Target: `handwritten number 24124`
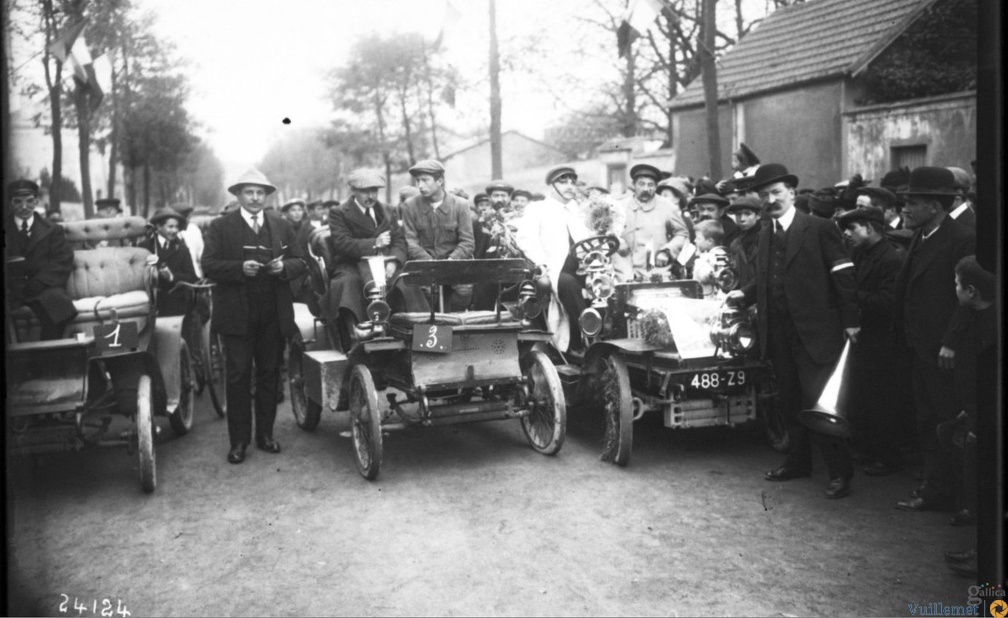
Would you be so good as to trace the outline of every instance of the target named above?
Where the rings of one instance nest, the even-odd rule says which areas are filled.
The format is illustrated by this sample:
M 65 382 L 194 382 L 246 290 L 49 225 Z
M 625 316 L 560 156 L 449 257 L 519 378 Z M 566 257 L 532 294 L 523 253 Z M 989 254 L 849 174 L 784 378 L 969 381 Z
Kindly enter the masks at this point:
M 132 615 L 120 599 L 116 599 L 116 606 L 113 610 L 112 601 L 106 597 L 99 602 L 97 599 L 92 600 L 92 604 L 89 608 L 84 601 L 74 597 L 72 610 L 76 611 L 79 617 L 90 611 L 90 615 L 98 616 L 99 615 L 106 618 L 111 618 L 117 615 L 126 618 Z M 61 594 L 62 600 L 59 607 L 60 614 L 67 614 L 70 609 L 69 605 L 70 597 L 65 594 Z

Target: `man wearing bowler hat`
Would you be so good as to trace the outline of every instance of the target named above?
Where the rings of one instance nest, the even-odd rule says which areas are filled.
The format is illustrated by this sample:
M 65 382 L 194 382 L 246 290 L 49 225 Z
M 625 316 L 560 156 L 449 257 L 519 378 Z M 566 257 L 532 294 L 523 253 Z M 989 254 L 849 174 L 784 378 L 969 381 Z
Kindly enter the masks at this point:
M 227 458 L 230 463 L 238 464 L 244 461 L 246 450 L 252 439 L 253 406 L 251 393 L 253 374 L 255 378 L 254 416 L 256 447 L 269 453 L 280 453 L 280 445 L 273 438 L 273 427 L 276 413 L 279 366 L 285 340 L 296 333 L 290 282 L 306 270 L 302 252 L 289 222 L 274 211 L 264 209 L 267 197 L 277 190 L 260 171 L 251 168 L 227 189 L 237 198 L 240 207 L 213 220 L 207 232 L 202 265 L 206 276 L 216 283 L 211 330 L 223 336 L 227 372 L 228 428 L 230 448 Z
M 186 314 L 191 306 L 192 298 L 192 291 L 183 287 L 175 288 L 180 283 L 193 283 L 198 280 L 188 246 L 180 237 L 180 229 L 185 226 L 185 219 L 180 213 L 169 207 L 156 210 L 149 222 L 155 231 L 153 235 L 137 244 L 157 257 L 158 292 L 157 297 L 158 316 L 174 316 Z
M 652 265 L 660 267 L 667 266 L 676 259 L 689 238 L 689 232 L 679 208 L 671 201 L 655 193 L 661 173 L 656 166 L 641 163 L 631 167 L 630 172 L 633 193 L 616 203 L 625 213 L 625 223 L 620 234 L 620 249 L 613 261 L 617 272 L 624 281 L 633 279 L 634 270 L 646 268 L 649 252 L 652 256 Z
M 856 295 L 861 330 L 858 337 L 858 345 L 851 349 L 848 363 L 849 379 L 844 385 L 849 419 L 856 429 L 855 441 L 860 451 L 870 459 L 863 472 L 870 476 L 883 476 L 895 472 L 901 465 L 899 446 L 905 441 L 901 423 L 911 400 L 908 375 L 910 359 L 905 344 L 892 327 L 895 283 L 902 264 L 902 256 L 885 236 L 885 224 L 882 210 L 873 206 L 862 206 L 840 215 L 838 223 L 851 249 L 855 267 Z
M 754 184 L 766 206 L 772 223 L 761 229 L 758 246 L 756 279 L 742 289 L 729 292 L 726 301 L 737 306 L 756 304 L 758 335 L 763 357 L 772 360 L 777 379 L 780 405 L 791 441 L 791 451 L 781 466 L 765 473 L 766 481 L 783 481 L 812 475 L 812 432 L 799 421 L 800 412 L 814 407 L 835 368 L 847 338 L 855 342 L 859 333 L 853 264 L 844 247 L 839 228 L 830 220 L 816 218 L 795 210 L 794 203 L 798 179 L 779 163 L 760 165 L 756 172 Z M 828 499 L 841 498 L 849 493 L 853 469 L 846 443 L 841 438 L 817 434 L 824 455 L 829 481 L 825 494 Z
M 919 433 L 925 468 L 922 483 L 907 499 L 897 503 L 897 508 L 913 511 L 930 510 L 950 510 L 954 505 L 955 462 L 938 445 L 936 431 L 938 424 L 954 418 L 959 410 L 955 397 L 953 370 L 955 362 L 954 327 L 958 304 L 955 288 L 955 265 L 962 257 L 975 253 L 975 234 L 949 217 L 949 213 L 959 194 L 953 173 L 945 167 L 918 167 L 911 171 L 907 188 L 901 193 L 905 200 L 902 212 L 905 226 L 914 232 L 907 256 L 895 284 L 895 317 L 912 351 L 912 381 Z
M 12 310 L 26 305 L 40 322 L 42 340 L 60 339 L 66 325 L 78 314 L 66 290 L 66 285 L 73 266 L 73 251 L 66 241 L 62 227 L 46 220 L 35 212 L 39 191 L 38 184 L 21 178 L 7 185 L 8 213 L 5 217 L 5 229 L 6 287 L 8 307 Z

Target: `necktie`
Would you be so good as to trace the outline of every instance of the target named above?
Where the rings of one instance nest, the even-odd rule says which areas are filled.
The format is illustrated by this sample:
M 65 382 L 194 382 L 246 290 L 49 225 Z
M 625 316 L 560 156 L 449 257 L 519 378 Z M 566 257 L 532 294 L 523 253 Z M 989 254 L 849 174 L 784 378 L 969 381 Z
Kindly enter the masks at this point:
M 253 232 L 258 235 L 260 230 L 260 226 L 258 222 L 258 215 L 256 214 L 251 215 Z
M 777 220 L 774 221 L 775 229 L 775 239 L 782 244 L 786 241 L 785 232 L 781 223 Z
M 377 224 L 373 211 L 372 207 L 368 206 L 367 208 L 366 206 L 366 212 L 367 216 L 371 219 L 373 223 L 377 226 Z
M 28 224 L 27 220 L 23 220 L 21 227 L 21 233 L 24 239 L 27 241 L 29 237 L 29 231 Z

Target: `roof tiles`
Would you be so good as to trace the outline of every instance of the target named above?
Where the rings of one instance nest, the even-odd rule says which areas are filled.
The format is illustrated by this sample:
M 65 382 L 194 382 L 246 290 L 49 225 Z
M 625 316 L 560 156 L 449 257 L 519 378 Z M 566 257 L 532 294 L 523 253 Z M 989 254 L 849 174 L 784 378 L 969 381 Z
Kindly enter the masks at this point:
M 745 96 L 833 76 L 846 75 L 891 41 L 929 0 L 814 0 L 780 9 L 769 16 L 718 61 L 717 70 L 719 100 Z M 702 79 L 698 76 L 671 103 L 672 109 L 704 104 Z

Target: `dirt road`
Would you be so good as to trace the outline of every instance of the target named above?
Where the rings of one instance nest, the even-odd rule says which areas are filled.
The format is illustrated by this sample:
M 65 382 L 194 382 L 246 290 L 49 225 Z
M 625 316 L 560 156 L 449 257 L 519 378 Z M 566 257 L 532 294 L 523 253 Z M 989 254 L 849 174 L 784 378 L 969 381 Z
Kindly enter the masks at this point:
M 196 425 L 189 435 L 176 439 L 165 421 L 157 446 L 158 488 L 151 496 L 140 493 L 136 458 L 117 449 L 19 459 L 9 469 L 8 552 L 11 610 L 16 615 L 96 615 L 106 606 L 142 615 L 786 615 L 908 615 L 908 603 L 964 604 L 969 581 L 956 578 L 942 563 L 942 552 L 969 546 L 970 530 L 949 527 L 946 515 L 902 513 L 892 503 L 915 485 L 911 470 L 883 480 L 857 476 L 851 497 L 836 502 L 823 499 L 824 473 L 778 485 L 762 480 L 762 471 L 777 464 L 780 457 L 749 432 L 723 429 L 672 432 L 655 415 L 636 424 L 632 465 L 622 470 L 597 460 L 598 432 L 574 425 L 559 456 L 549 459 L 530 450 L 516 421 L 394 432 L 386 437 L 384 467 L 376 483 L 363 480 L 355 470 L 349 443 L 326 415 L 315 434 L 297 429 L 288 404 L 281 405 L 275 432 L 284 452 L 273 456 L 251 449 L 244 465 L 228 465 L 226 422 L 215 417 L 206 396 L 197 400 Z

